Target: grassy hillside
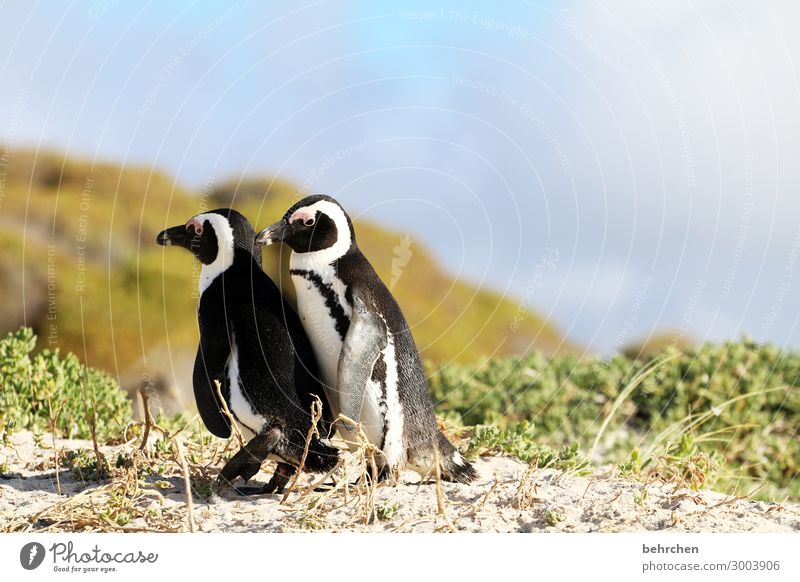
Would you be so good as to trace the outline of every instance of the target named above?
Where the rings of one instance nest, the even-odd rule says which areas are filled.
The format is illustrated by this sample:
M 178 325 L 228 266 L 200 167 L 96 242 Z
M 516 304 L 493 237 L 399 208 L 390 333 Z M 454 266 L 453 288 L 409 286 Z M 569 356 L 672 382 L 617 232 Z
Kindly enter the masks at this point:
M 196 265 L 189 254 L 157 246 L 153 239 L 162 228 L 183 222 L 198 212 L 230 204 L 262 227 L 274 221 L 298 198 L 294 185 L 264 179 L 222 184 L 208 192 L 189 192 L 160 172 L 103 163 L 94 164 L 53 154 L 14 152 L 7 168 L 0 207 L 0 243 L 5 251 L 0 256 L 0 333 L 12 332 L 24 323 L 35 330 L 44 346 L 77 353 L 87 364 L 107 370 L 127 383 L 158 376 L 166 383 L 179 382 L 187 375 L 196 342 Z M 407 316 L 424 357 L 436 361 L 471 362 L 489 354 L 502 355 L 534 348 L 551 353 L 563 345 L 560 333 L 529 311 L 515 332 L 510 331 L 517 309 L 516 302 L 451 278 L 424 248 L 413 242 L 410 254 L 401 243 L 403 234 L 361 220 L 355 224 L 359 243 L 385 281 L 391 281 L 393 261 L 398 257 L 409 257 L 393 290 Z M 280 249 L 271 246 L 265 253 L 265 267 L 277 281 L 287 279 L 278 271 Z

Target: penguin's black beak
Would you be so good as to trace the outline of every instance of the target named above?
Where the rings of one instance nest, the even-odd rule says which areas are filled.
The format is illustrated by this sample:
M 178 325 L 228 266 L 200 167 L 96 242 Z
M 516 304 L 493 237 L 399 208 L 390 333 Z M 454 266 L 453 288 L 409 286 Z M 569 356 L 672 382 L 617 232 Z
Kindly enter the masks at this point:
M 283 242 L 287 229 L 288 225 L 285 220 L 281 220 L 261 231 L 256 236 L 255 242 L 259 245 L 266 246 L 278 242 Z
M 185 225 L 182 225 L 169 228 L 162 231 L 157 235 L 156 240 L 157 244 L 164 246 L 185 246 L 187 239 L 187 234 Z

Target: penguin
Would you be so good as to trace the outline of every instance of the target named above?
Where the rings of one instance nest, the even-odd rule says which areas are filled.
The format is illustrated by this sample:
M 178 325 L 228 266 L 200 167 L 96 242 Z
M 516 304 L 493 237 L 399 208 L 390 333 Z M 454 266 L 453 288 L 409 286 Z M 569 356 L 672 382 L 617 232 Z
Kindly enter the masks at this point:
M 200 337 L 193 373 L 193 387 L 197 407 L 204 424 L 213 435 L 229 438 L 233 428 L 218 396 L 215 381 L 220 383 L 222 395 L 241 432 L 250 439 L 220 471 L 216 485 L 225 486 L 240 477 L 246 482 L 258 472 L 263 461 L 269 457 L 278 460 L 278 468 L 266 486 L 255 490 L 238 490 L 247 493 L 281 493 L 301 462 L 308 433 L 311 427 L 311 406 L 315 397 L 321 399 L 325 425 L 331 423 L 331 411 L 318 379 L 319 374 L 313 351 L 297 314 L 284 300 L 276 285 L 261 269 L 261 251 L 254 243 L 254 229 L 247 219 L 235 210 L 224 208 L 196 215 L 185 224 L 166 229 L 157 235 L 157 243 L 164 246 L 178 246 L 189 250 L 200 262 L 198 322 Z M 311 439 L 304 465 L 305 470 L 318 473 L 330 471 L 338 461 L 338 450 L 315 438 Z
M 396 475 L 401 468 L 408 468 L 429 476 L 438 457 L 442 476 L 447 480 L 469 483 L 477 476 L 475 469 L 453 446 L 438 427 L 419 354 L 406 320 L 398 304 L 357 244 L 352 221 L 340 204 L 329 196 L 315 195 L 304 198 L 289 208 L 282 219 L 258 233 L 256 244 L 284 243 L 291 248 L 290 275 L 296 291 L 298 312 L 315 352 L 334 419 L 341 414 L 361 424 L 368 440 L 380 450 L 380 478 Z M 352 435 L 355 427 L 339 422 L 337 427 Z

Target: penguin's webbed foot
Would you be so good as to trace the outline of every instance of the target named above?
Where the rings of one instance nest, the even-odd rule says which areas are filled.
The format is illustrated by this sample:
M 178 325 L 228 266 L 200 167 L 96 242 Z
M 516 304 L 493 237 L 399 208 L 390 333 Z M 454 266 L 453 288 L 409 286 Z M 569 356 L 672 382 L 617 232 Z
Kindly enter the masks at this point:
M 217 482 L 221 484 L 231 484 L 239 476 L 246 482 L 259 472 L 263 460 L 256 457 L 244 446 L 227 462 L 220 472 L 217 478 Z
M 284 493 L 285 488 L 296 471 L 296 468 L 292 465 L 286 463 L 278 462 L 276 469 L 269 482 L 262 488 L 261 492 L 269 494 L 273 493 L 280 494 Z
M 254 437 L 233 456 L 220 471 L 216 481 L 217 488 L 230 486 L 239 476 L 246 482 L 258 473 L 263 462 L 275 447 L 281 436 L 280 430 L 272 429 Z

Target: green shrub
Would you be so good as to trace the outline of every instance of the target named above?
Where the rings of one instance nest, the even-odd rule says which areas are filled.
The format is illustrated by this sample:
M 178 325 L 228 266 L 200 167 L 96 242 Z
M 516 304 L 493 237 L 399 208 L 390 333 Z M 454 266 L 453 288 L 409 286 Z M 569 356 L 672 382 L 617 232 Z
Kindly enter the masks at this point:
M 74 354 L 60 355 L 58 350 L 48 350 L 32 355 L 37 340 L 31 329 L 23 328 L 0 341 L 0 428 L 4 433 L 16 428 L 42 432 L 50 430 L 51 413 L 57 416 L 56 428 L 59 437 L 91 439 L 92 418 L 96 410 L 96 432 L 99 439 L 118 435 L 124 425 L 131 417 L 130 401 L 110 376 L 103 372 L 83 365 Z
M 466 454 L 469 459 L 484 454 L 502 454 L 514 457 L 527 463 L 533 463 L 540 468 L 551 468 L 566 471 L 572 471 L 578 474 L 587 474 L 588 463 L 580 451 L 578 443 L 562 447 L 560 451 L 538 444 L 535 435 L 534 426 L 526 421 L 499 426 L 495 425 L 489 426 L 479 425 L 475 427 L 473 434 L 467 446 Z
M 438 413 L 465 425 L 489 424 L 493 427 L 476 433 L 475 446 L 502 451 L 521 458 L 530 458 L 542 445 L 557 449 L 578 443 L 596 465 L 619 464 L 625 472 L 650 469 L 667 457 L 679 466 L 704 453 L 718 466 L 716 488 L 746 495 L 764 484 L 757 497 L 800 498 L 800 354 L 746 340 L 715 345 L 705 345 L 682 354 L 668 347 L 651 374 L 641 377 L 652 363 L 619 356 L 606 360 L 569 355 L 546 358 L 540 354 L 492 360 L 480 366 L 452 365 L 434 372 L 430 382 Z M 519 429 L 524 420 L 536 425 L 535 434 L 532 428 Z M 624 393 L 636 376 L 642 381 Z

